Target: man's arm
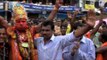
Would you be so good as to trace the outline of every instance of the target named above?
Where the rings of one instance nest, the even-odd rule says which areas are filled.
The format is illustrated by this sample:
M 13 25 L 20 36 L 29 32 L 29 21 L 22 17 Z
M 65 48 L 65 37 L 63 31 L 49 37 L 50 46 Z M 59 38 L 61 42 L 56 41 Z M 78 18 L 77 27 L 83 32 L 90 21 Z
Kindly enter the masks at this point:
M 107 46 L 105 46 L 103 47 L 97 48 L 96 53 L 102 53 L 106 51 L 107 51 Z
M 90 34 L 92 40 L 94 36 L 99 29 L 100 25 L 101 26 L 103 21 L 99 21 L 98 25 L 95 25 L 97 26 L 93 29 L 92 30 L 91 32 L 90 30 Z
M 94 13 L 91 9 L 88 13 L 88 17 L 86 21 L 85 20 L 86 24 L 86 25 L 82 27 L 81 28 L 74 31 L 69 34 L 66 35 L 62 37 L 64 39 L 60 41 L 62 41 L 62 47 L 64 48 L 69 45 L 72 44 L 70 43 L 76 40 L 80 37 L 81 37 L 94 27 L 95 21 L 94 16 L 93 18 Z M 92 15 L 91 16 L 91 14 L 92 14 Z
M 62 3 L 63 3 L 62 0 L 56 0 L 56 3 L 52 11 L 47 19 L 48 20 L 53 20 L 55 17 Z
M 83 51 L 79 49 L 77 53 L 76 51 L 76 55 L 75 53 L 74 58 L 78 60 L 78 58 L 82 60 L 95 60 L 95 47 L 94 49 L 89 51 L 86 53 Z M 88 46 L 91 47 L 93 46 Z
M 75 52 L 74 57 L 75 59 L 78 60 L 79 57 L 81 60 L 95 60 L 95 46 L 94 46 L 94 43 L 90 39 L 87 39 L 87 38 L 83 37 L 84 40 L 86 40 L 86 43 L 84 43 L 84 45 L 83 44 L 80 44 L 80 46 L 79 49 L 77 49 L 77 51 Z M 83 47 L 83 46 L 85 46 Z M 85 38 L 85 39 L 84 38 Z M 85 49 L 85 50 L 84 50 Z M 87 51 L 87 52 L 86 52 Z
M 75 19 L 78 13 L 77 9 L 73 14 L 73 15 L 69 12 L 71 11 L 67 11 L 67 15 L 70 21 L 71 30 L 69 31 L 72 32 L 73 30 L 73 25 L 75 24 L 73 24 L 75 21 Z
M 89 10 L 87 15 L 87 19 L 85 21 L 86 25 L 85 23 L 85 26 L 81 27 L 81 28 L 76 30 L 74 33 L 75 37 L 79 37 L 83 35 L 93 28 L 95 24 L 95 19 L 94 15 L 95 17 L 95 12 L 93 10 Z
M 74 44 L 66 47 L 66 49 L 64 49 L 64 51 L 63 51 L 64 53 L 63 53 L 63 58 L 64 58 L 64 60 L 95 60 L 95 48 L 93 42 L 89 39 L 88 40 L 86 39 L 86 40 L 91 42 L 83 43 L 83 44 L 76 42 L 75 45 Z M 86 52 L 87 49 L 87 52 Z M 84 48 L 86 48 L 84 49 Z M 83 44 L 84 44 L 84 45 Z M 84 46 L 84 47 L 83 47 Z
M 99 28 L 102 24 L 103 22 L 104 12 L 102 8 L 100 8 L 101 13 L 99 18 L 99 22 L 96 26 L 90 33 L 91 38 L 92 40 L 94 36 L 99 29 Z M 96 15 L 95 18 L 97 18 Z

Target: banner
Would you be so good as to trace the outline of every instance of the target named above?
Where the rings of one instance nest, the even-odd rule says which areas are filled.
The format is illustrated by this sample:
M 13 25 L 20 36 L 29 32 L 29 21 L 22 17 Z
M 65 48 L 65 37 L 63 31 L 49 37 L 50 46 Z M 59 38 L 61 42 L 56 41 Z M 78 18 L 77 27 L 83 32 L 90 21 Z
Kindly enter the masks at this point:
M 53 9 L 54 5 L 35 5 L 31 4 L 21 3 L 25 8 L 32 9 L 42 10 L 43 12 L 43 10 L 48 11 L 54 10 Z M 65 11 L 69 10 L 70 11 L 74 11 L 76 9 L 81 9 L 74 6 L 61 6 L 59 9 L 59 11 Z

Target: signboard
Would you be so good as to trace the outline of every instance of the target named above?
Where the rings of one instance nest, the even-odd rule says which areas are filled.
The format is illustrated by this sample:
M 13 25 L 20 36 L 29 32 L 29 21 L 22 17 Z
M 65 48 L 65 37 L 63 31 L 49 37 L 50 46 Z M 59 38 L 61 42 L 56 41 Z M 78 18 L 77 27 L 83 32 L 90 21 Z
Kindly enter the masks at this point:
M 54 7 L 54 5 L 40 5 L 27 3 L 19 3 L 24 6 L 26 10 L 27 11 L 31 13 L 35 13 L 33 12 L 37 13 L 40 13 L 44 11 L 52 11 Z M 69 10 L 70 11 L 74 11 L 78 9 L 79 10 L 81 9 L 74 6 L 62 6 L 58 9 L 60 10 L 58 11 L 65 12 Z M 9 10 L 13 9 L 12 8 L 17 2 L 9 2 Z M 43 14 L 44 14 L 44 13 L 43 12 Z
M 25 8 L 32 9 L 36 9 L 34 10 L 38 9 L 36 10 L 42 10 L 49 11 L 53 10 L 54 5 L 35 5 L 31 4 L 21 3 Z M 74 7 L 76 6 L 61 6 L 59 9 L 59 11 L 67 11 L 68 10 L 73 11 L 78 8 Z

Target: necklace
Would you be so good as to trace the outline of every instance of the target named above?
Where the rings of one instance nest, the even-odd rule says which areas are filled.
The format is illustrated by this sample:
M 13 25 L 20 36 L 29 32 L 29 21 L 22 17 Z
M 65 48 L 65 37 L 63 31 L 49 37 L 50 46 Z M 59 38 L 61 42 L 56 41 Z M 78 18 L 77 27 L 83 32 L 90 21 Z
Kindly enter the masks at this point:
M 30 31 L 29 30 L 26 30 L 26 33 L 19 33 L 18 30 L 16 34 L 17 34 L 17 43 L 18 43 L 18 48 L 19 48 L 19 50 L 22 57 L 23 57 L 23 59 L 29 59 L 30 55 L 29 55 L 31 53 L 31 50 L 32 49 L 31 46 L 33 46 L 33 45 L 31 45 L 31 41 L 33 41 L 32 38 Z M 34 49 L 34 48 L 33 49 Z

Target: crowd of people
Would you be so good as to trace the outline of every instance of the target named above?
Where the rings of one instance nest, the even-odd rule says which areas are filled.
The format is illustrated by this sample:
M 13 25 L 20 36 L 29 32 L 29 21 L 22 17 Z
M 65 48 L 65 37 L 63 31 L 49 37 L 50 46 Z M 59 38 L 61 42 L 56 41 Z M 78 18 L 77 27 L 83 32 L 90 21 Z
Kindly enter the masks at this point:
M 96 14 L 93 10 L 89 10 L 86 15 L 79 18 L 75 17 L 81 12 L 78 10 L 76 10 L 72 15 L 70 11 L 67 11 L 67 18 L 64 20 L 58 19 L 54 19 L 62 3 L 62 1 L 60 0 L 56 0 L 56 4 L 55 4 L 54 8 L 48 17 L 49 18 L 40 18 L 35 20 L 29 21 L 28 21 L 29 19 L 27 15 L 27 13 L 22 5 L 18 3 L 15 4 L 12 10 L 13 10 L 12 16 L 11 19 L 11 24 L 9 24 L 1 15 L 0 18 L 0 60 L 107 60 L 107 52 L 106 54 L 107 48 L 107 23 L 102 19 L 107 18 L 103 16 L 104 14 L 103 10 L 104 9 L 100 8 L 101 13 L 97 17 Z M 95 26 L 95 22 L 99 19 L 99 23 Z

